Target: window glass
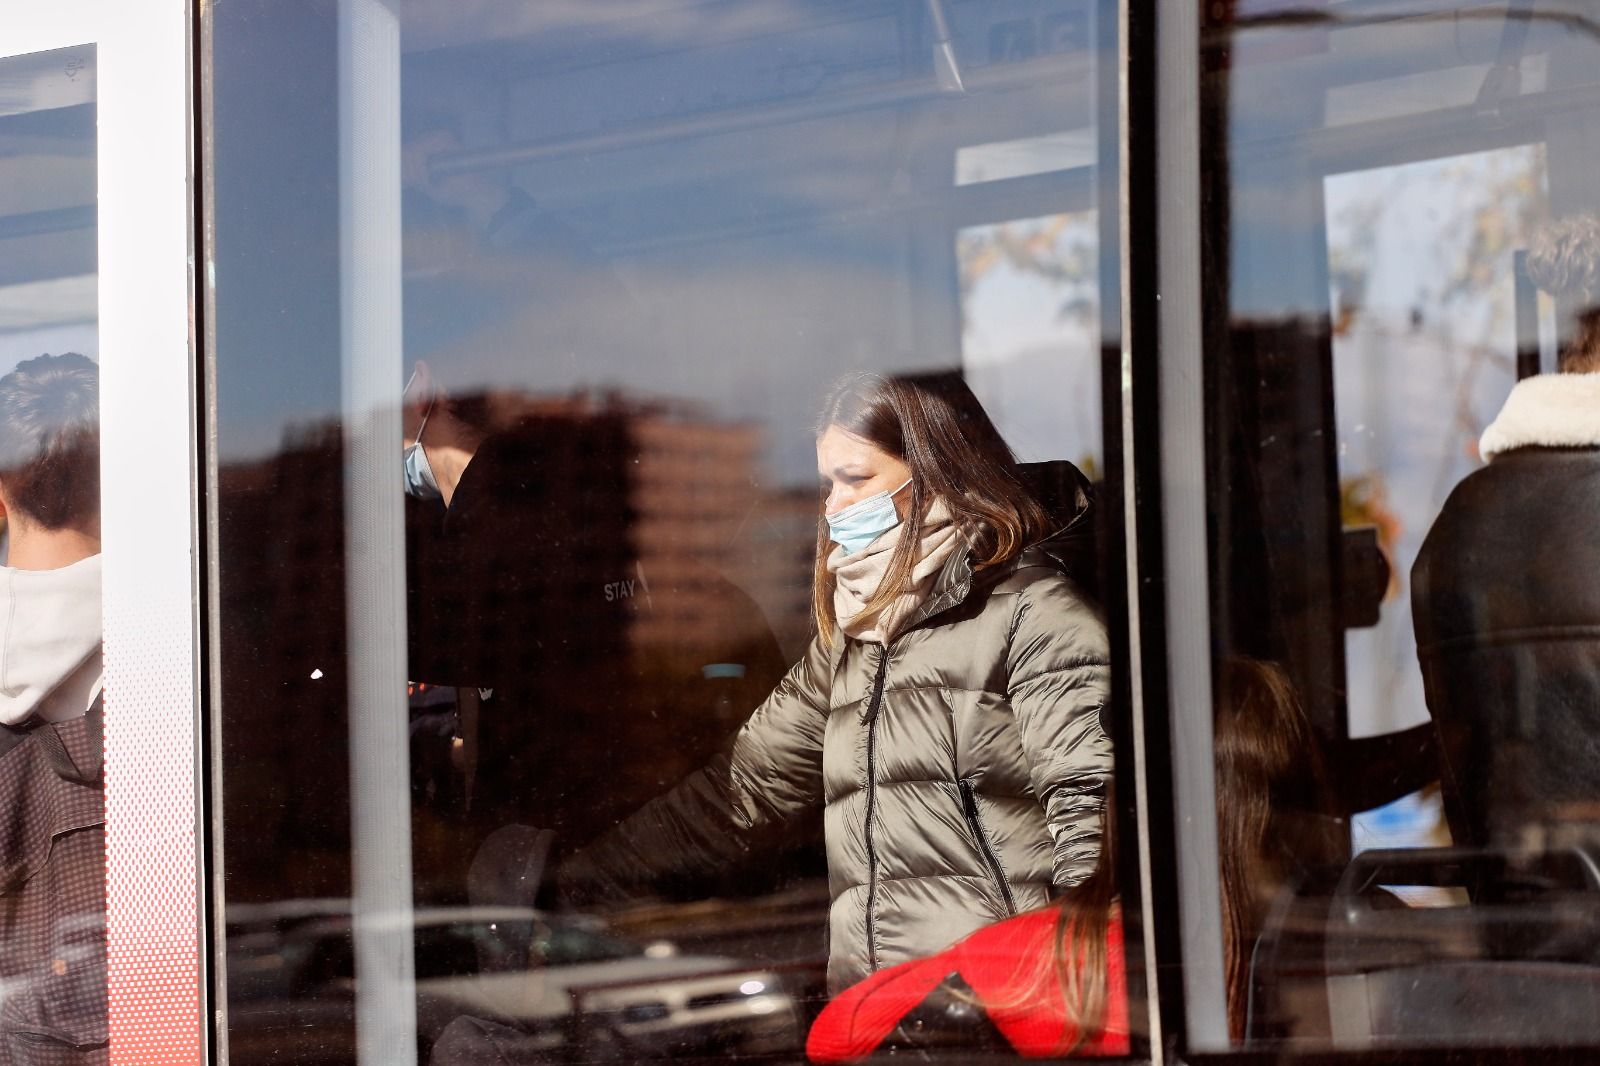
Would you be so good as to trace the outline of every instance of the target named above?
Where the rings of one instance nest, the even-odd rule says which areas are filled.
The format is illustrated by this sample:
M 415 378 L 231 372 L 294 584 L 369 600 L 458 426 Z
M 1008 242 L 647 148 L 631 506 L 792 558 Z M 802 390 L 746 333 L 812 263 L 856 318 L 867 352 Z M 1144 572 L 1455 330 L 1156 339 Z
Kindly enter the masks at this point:
M 1589 513 L 1582 480 L 1600 453 L 1600 436 L 1569 413 L 1591 408 L 1600 227 L 1594 181 L 1600 131 L 1592 119 L 1600 45 L 1587 4 L 1413 4 L 1328 0 L 1294 7 L 1268 2 L 1208 6 L 1203 29 L 1202 158 L 1207 406 L 1219 836 L 1231 1037 L 1235 1043 L 1348 1047 L 1597 1045 L 1600 1031 L 1585 1004 L 1596 975 L 1590 941 L 1597 883 L 1590 876 L 1597 781 L 1587 751 L 1597 655 L 1577 516 Z M 1230 787 L 1241 766 L 1252 767 L 1253 787 Z
M 6 1001 L 0 1019 L 0 1043 L 42 1057 L 106 1054 L 105 853 L 101 684 L 102 676 L 97 241 L 96 50 L 91 45 L 0 58 L 0 612 L 6 620 L 0 634 L 0 808 L 6 812 L 0 830 L 0 982 Z
M 210 9 L 216 296 L 220 806 L 230 1062 L 275 1061 L 286 1041 L 328 1061 L 454 1063 L 510 1057 L 798 1055 L 809 1036 L 837 1049 L 907 1046 L 1124 1053 L 1143 1031 L 1135 929 L 1124 930 L 1107 840 L 1122 812 L 1104 810 L 1125 724 L 1113 697 L 1110 511 L 1122 495 L 1101 365 L 1117 345 L 1115 189 L 1114 6 L 1088 0 L 874 0 L 868 3 L 284 4 L 234 0 Z M 882 1031 L 856 1032 L 843 1006 L 876 995 L 870 973 L 931 958 L 925 990 L 888 1010 Z

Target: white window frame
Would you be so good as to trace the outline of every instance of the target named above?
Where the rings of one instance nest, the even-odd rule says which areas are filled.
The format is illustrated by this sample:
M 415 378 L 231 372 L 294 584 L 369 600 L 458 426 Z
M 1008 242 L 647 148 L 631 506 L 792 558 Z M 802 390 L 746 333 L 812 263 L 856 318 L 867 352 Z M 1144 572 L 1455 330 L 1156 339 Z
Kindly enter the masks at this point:
M 96 47 L 98 203 L 98 330 L 101 365 L 102 496 L 110 1055 L 112 1064 L 157 1062 L 178 1066 L 207 1062 L 204 939 L 201 886 L 199 687 L 195 400 L 191 327 L 192 172 L 190 142 L 190 5 L 184 0 L 54 0 L 0 6 L 0 58 L 92 43 Z

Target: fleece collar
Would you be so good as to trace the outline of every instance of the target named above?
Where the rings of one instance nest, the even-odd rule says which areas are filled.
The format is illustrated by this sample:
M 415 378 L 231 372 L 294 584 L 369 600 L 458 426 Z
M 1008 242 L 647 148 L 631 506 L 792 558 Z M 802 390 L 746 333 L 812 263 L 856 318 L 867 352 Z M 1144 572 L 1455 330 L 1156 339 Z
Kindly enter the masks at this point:
M 1499 414 L 1483 433 L 1479 443 L 1480 454 L 1486 461 L 1498 454 L 1522 447 L 1576 448 L 1600 446 L 1600 373 L 1539 375 L 1519 381 L 1512 390 Z

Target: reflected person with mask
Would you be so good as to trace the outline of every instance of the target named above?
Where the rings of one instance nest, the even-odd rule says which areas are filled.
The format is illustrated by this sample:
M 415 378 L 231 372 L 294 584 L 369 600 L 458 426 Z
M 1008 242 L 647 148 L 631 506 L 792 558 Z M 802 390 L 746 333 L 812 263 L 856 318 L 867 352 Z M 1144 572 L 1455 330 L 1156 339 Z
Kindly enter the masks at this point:
M 748 707 L 783 673 L 780 650 L 755 604 L 715 573 L 699 566 L 645 575 L 630 476 L 640 451 L 635 411 L 511 391 L 453 395 L 442 387 L 429 363 L 417 362 L 403 390 L 402 466 L 407 499 L 410 680 L 457 696 L 452 749 L 457 780 L 417 797 L 444 825 L 436 837 L 419 840 L 420 890 L 455 897 L 472 848 L 497 827 L 518 823 L 553 832 L 557 852 L 583 844 L 708 757 L 736 725 L 721 709 Z M 450 711 L 413 701 L 413 763 Z M 670 647 L 641 646 L 640 626 L 674 620 Z M 715 618 L 717 626 L 692 628 L 675 621 L 694 613 Z M 637 596 L 608 595 L 621 581 L 643 589 Z
M 442 500 L 447 508 L 462 474 L 483 442 L 484 434 L 449 411 L 442 411 L 431 445 L 433 452 L 431 456 L 423 438 L 440 396 L 426 363 L 419 362 L 414 368 L 402 392 L 402 407 L 409 413 L 413 408 L 406 405 L 406 398 L 415 391 L 424 405 L 414 433 L 403 434 L 404 476 L 406 493 L 421 501 Z M 440 464 L 443 480 L 434 471 L 435 460 Z

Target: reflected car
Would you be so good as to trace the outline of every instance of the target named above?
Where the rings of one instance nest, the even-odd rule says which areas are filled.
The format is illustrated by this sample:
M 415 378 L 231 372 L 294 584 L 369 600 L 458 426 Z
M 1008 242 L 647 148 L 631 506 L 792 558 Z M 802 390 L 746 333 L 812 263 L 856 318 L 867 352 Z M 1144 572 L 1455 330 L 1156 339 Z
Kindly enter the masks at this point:
M 415 912 L 413 929 L 418 1035 L 424 1063 L 437 1040 L 453 1040 L 464 1026 L 515 1044 L 518 1054 L 548 1052 L 552 1062 L 578 1051 L 586 1057 L 669 1057 L 715 1050 L 774 1052 L 798 1049 L 803 1038 L 797 1004 L 778 973 L 725 957 L 679 954 L 669 942 L 640 943 L 615 935 L 596 920 L 519 908 L 466 907 L 425 909 Z M 327 1046 L 334 1033 L 350 1035 L 356 984 L 351 920 L 347 912 L 318 918 L 297 917 L 275 943 L 268 944 L 259 915 L 230 932 L 232 1059 L 237 1062 L 354 1062 L 354 1048 Z M 275 1035 L 261 1042 L 259 1054 L 239 1053 L 253 1043 L 242 1032 L 259 1026 Z M 281 1058 L 284 1041 L 300 1046 L 296 1058 Z

